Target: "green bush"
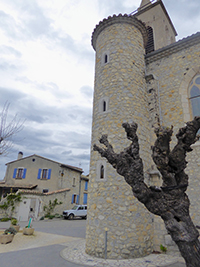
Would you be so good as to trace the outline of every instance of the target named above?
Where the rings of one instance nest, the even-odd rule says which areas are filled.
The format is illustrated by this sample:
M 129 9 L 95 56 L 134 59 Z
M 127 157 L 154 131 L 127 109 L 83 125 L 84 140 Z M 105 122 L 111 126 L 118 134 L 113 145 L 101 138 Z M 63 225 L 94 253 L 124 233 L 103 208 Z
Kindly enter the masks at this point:
M 167 252 L 167 248 L 161 244 L 160 246 L 160 250 L 165 253 Z
M 46 204 L 43 208 L 44 211 L 46 211 L 45 216 L 46 218 L 50 218 L 48 217 L 51 216 L 54 210 L 54 209 L 57 205 L 61 205 L 62 203 L 63 202 L 58 202 L 57 198 L 53 200 L 54 201 L 49 200 L 49 203 L 46 207 Z
M 6 196 L 6 199 L 3 204 L 0 205 L 0 209 L 3 209 L 5 211 L 6 215 L 6 216 L 10 216 L 11 217 L 15 209 L 15 205 L 20 202 L 22 201 L 21 196 L 21 194 L 19 193 L 11 193 Z M 7 212 L 9 209 L 10 207 L 10 215 L 7 214 Z
M 57 213 L 55 214 L 55 218 L 62 218 L 62 215 L 61 215 Z
M 4 218 L 3 219 L 2 217 L 1 222 L 5 222 L 10 220 L 10 218 L 6 217 Z
M 48 215 L 50 214 L 43 216 L 46 218 L 52 219 L 56 216 L 54 215 Z
M 17 219 L 13 218 L 11 220 L 11 224 L 13 225 L 17 225 L 18 222 Z
M 4 234 L 11 234 L 15 235 L 17 232 L 17 230 L 15 228 L 11 227 L 10 227 L 4 231 Z

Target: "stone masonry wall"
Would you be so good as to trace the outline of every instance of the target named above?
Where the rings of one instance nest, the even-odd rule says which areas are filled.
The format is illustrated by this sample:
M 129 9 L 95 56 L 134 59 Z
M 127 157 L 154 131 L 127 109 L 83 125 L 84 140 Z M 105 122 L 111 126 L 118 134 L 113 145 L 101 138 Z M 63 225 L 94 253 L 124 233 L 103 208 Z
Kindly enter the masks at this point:
M 148 111 L 145 76 L 144 53 L 143 38 L 141 32 L 133 25 L 119 22 L 114 24 L 109 24 L 98 35 L 96 43 L 96 58 L 95 81 L 93 112 L 92 139 L 91 145 L 98 144 L 98 140 L 102 134 L 108 134 L 108 138 L 117 153 L 121 151 L 131 143 L 126 139 L 126 135 L 121 125 L 124 122 L 136 121 L 139 125 L 138 132 L 140 139 L 141 156 L 144 162 L 144 170 L 148 169 L 151 161 L 150 156 L 150 142 L 148 116 Z M 91 149 L 90 177 L 88 207 L 88 218 L 86 234 L 86 253 L 99 257 L 104 257 L 105 249 L 105 230 L 108 234 L 107 253 L 107 258 L 127 258 L 144 256 L 152 251 L 153 247 L 153 232 L 152 221 L 153 217 L 133 196 L 130 186 L 124 181 L 123 177 L 119 176 L 111 166 L 95 152 Z M 100 179 L 100 175 L 99 168 L 103 163 L 105 175 L 104 179 Z M 106 110 L 103 112 L 102 103 L 106 101 Z M 104 57 L 106 53 L 108 61 L 105 64 Z
M 152 74 L 155 79 L 153 83 L 157 85 L 157 90 L 160 96 L 160 109 L 161 113 L 160 120 L 161 124 L 167 126 L 174 125 L 174 134 L 171 147 L 175 146 L 176 140 L 175 135 L 180 127 L 184 127 L 184 113 L 190 114 L 189 120 L 192 120 L 191 110 L 187 110 L 189 106 L 188 92 L 183 92 L 181 89 L 185 80 L 187 81 L 186 89 L 188 87 L 192 79 L 198 72 L 200 65 L 199 61 L 200 53 L 200 45 L 190 45 L 192 46 L 170 54 L 165 53 L 165 57 L 154 61 L 147 65 L 147 75 Z M 187 190 L 188 195 L 191 202 L 190 211 L 192 219 L 195 225 L 200 225 L 200 208 L 198 200 L 200 192 L 200 143 L 199 141 L 193 146 L 194 150 L 187 155 L 188 166 L 186 172 L 189 176 L 189 186 Z M 159 218 L 155 218 L 154 229 L 154 249 L 159 251 L 160 244 L 165 245 L 170 250 L 174 249 L 174 244 L 165 229 L 163 222 Z M 191 70 L 196 68 L 197 73 Z M 190 75 L 189 78 L 185 79 L 186 75 Z M 193 73 L 193 77 L 189 74 Z

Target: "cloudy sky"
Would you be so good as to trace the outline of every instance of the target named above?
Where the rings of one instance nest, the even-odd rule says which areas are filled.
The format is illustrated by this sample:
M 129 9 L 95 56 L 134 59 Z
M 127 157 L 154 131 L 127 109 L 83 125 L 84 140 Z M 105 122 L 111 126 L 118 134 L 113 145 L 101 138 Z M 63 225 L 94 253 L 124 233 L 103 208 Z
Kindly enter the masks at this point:
M 0 179 L 4 179 L 5 169 L 5 163 L 15 160 L 19 151 L 23 152 L 25 157 L 33 154 L 37 154 L 59 162 L 83 168 L 86 175 L 89 171 L 90 146 L 92 115 L 92 106 L 94 75 L 94 52 L 91 46 L 91 35 L 95 26 L 102 19 L 114 14 L 125 13 L 129 14 L 139 7 L 141 0 L 0 0 L 0 111 L 7 100 L 10 104 L 8 115 L 8 122 L 16 113 L 24 121 L 24 129 L 13 138 L 13 146 L 7 155 L 0 157 Z M 199 31 L 200 19 L 200 0 L 163 0 L 167 10 L 178 33 L 177 41 Z

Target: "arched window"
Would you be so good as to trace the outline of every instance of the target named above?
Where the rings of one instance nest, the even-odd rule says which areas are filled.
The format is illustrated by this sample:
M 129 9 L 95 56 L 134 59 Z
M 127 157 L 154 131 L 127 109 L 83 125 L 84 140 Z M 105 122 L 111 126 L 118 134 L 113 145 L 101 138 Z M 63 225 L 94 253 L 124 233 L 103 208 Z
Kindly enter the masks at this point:
M 106 161 L 101 159 L 99 160 L 97 160 L 96 177 L 96 181 L 99 182 L 105 182 L 107 181 L 106 170 Z
M 147 54 L 154 51 L 154 40 L 153 31 L 152 27 L 148 26 L 147 28 L 148 36 L 148 41 L 145 49 L 146 53 Z
M 105 166 L 101 165 L 100 170 L 100 179 L 104 179 L 104 167 Z
M 99 112 L 102 114 L 106 114 L 109 110 L 109 98 L 108 97 L 104 97 L 100 99 L 99 102 Z
M 200 116 L 200 73 L 193 78 L 193 79 L 189 87 L 189 96 L 191 108 L 193 117 L 198 116 Z
M 108 64 L 109 62 L 109 51 L 105 51 L 102 53 L 101 60 L 101 65 L 103 66 Z

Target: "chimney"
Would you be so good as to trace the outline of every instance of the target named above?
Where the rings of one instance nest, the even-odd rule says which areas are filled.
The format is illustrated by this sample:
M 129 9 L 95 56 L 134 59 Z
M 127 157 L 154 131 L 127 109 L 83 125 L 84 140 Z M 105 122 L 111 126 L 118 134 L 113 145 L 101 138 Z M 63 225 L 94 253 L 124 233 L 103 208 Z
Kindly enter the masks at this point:
M 19 152 L 18 155 L 18 159 L 17 157 L 18 160 L 22 158 L 23 158 L 23 152 Z

